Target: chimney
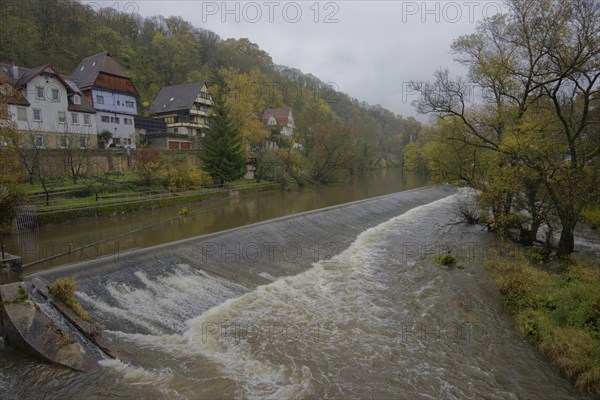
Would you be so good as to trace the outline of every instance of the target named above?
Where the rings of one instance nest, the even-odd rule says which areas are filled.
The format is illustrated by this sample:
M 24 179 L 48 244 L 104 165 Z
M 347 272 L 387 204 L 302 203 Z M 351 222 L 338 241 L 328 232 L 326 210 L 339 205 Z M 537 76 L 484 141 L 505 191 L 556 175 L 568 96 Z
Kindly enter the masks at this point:
M 11 61 L 11 72 L 14 79 L 17 80 L 19 77 L 18 66 L 15 65 L 15 61 Z

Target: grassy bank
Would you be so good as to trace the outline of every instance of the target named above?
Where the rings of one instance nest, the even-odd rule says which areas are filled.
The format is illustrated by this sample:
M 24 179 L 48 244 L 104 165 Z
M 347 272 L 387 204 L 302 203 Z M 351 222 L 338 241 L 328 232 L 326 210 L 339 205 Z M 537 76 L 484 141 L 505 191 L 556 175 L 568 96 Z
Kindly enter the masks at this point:
M 519 251 L 509 257 L 503 256 L 488 262 L 488 266 L 493 271 L 494 279 L 504 298 L 507 308 L 514 314 L 519 330 L 532 343 L 559 369 L 584 392 L 600 395 L 600 263 L 577 259 L 539 263 L 525 251 Z
M 592 228 L 596 229 L 600 228 L 600 205 L 591 205 L 582 210 L 581 215 L 582 219 L 588 223 Z
M 53 203 L 53 208 L 39 207 L 37 218 L 39 224 L 60 223 L 86 217 L 108 216 L 117 213 L 126 213 L 181 204 L 189 204 L 211 199 L 222 198 L 230 196 L 230 189 L 241 195 L 280 189 L 281 185 L 277 183 L 263 183 L 261 184 L 231 185 L 227 190 L 208 190 L 190 191 L 183 193 L 176 193 L 166 196 L 142 196 L 135 200 L 131 197 L 123 198 L 124 202 L 119 198 L 104 199 L 105 201 L 81 203 L 81 207 L 74 206 L 73 199 L 62 199 Z

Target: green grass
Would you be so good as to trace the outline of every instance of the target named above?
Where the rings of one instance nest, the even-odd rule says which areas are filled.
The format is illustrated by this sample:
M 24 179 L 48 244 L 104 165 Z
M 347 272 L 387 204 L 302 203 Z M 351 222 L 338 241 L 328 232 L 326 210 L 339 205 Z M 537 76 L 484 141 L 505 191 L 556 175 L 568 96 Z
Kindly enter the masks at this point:
M 584 209 L 581 213 L 582 219 L 588 223 L 593 228 L 600 228 L 600 205 L 590 205 Z
M 519 253 L 513 259 L 499 258 L 488 262 L 488 267 L 492 269 L 495 282 L 503 296 L 507 307 L 514 315 L 520 331 L 530 342 L 536 345 L 545 356 L 583 391 L 600 396 L 600 262 L 593 262 L 579 259 L 557 261 L 559 268 L 549 265 L 538 267 L 523 253 Z
M 140 197 L 138 201 L 133 201 L 132 197 L 125 201 L 119 201 L 118 197 L 108 199 L 104 202 L 96 202 L 91 206 L 87 206 L 92 203 L 79 203 L 80 207 L 77 207 L 78 203 L 63 202 L 50 207 L 57 207 L 52 209 L 39 206 L 37 218 L 40 225 L 51 223 L 60 223 L 86 217 L 92 217 L 107 216 L 117 213 L 125 213 L 148 209 L 164 207 L 181 204 L 188 204 L 206 200 L 225 197 L 229 197 L 229 191 L 216 189 L 204 189 L 182 193 L 165 197 L 153 196 L 151 199 L 146 197 Z M 260 192 L 280 189 L 281 185 L 277 183 L 267 184 L 263 183 L 259 185 L 254 184 L 236 188 L 241 194 Z M 78 199 L 72 199 L 73 202 Z

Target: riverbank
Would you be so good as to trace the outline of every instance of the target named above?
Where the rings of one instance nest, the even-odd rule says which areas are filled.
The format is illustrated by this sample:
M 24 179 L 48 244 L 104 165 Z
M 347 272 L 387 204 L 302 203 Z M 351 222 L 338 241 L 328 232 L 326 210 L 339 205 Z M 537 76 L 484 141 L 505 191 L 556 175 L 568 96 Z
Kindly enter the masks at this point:
M 600 290 L 600 263 L 572 257 L 571 259 L 546 262 L 537 261 L 534 253 L 517 250 L 509 255 L 504 254 L 487 262 L 487 266 L 492 270 L 496 284 L 504 297 L 504 301 L 509 311 L 514 314 L 517 326 L 521 333 L 545 355 L 552 365 L 556 367 L 582 391 L 595 395 L 600 397 Z
M 80 288 L 76 294 L 92 318 L 100 321 L 118 348 L 136 354 L 131 363 L 107 362 L 103 371 L 92 376 L 68 375 L 41 364 L 32 368 L 3 351 L 12 368 L 0 367 L 0 378 L 16 397 L 27 397 L 52 385 L 57 397 L 101 397 L 258 398 L 325 397 L 485 399 L 590 399 L 559 376 L 535 349 L 515 334 L 513 318 L 506 313 L 489 272 L 481 268 L 490 248 L 502 245 L 494 234 L 481 232 L 481 227 L 464 225 L 453 228 L 452 235 L 439 229 L 458 203 L 451 188 L 437 187 L 404 192 L 287 217 L 145 249 L 124 256 L 101 259 L 35 274 L 51 282 L 60 276 L 74 276 Z M 442 269 L 432 262 L 432 255 L 451 248 L 465 269 Z M 283 205 L 300 196 L 299 192 L 281 198 Z M 33 382 L 26 371 L 34 371 L 43 378 Z M 268 200 L 269 210 L 276 205 Z
M 217 188 L 204 188 L 182 192 L 164 193 L 147 193 L 131 195 L 123 195 L 119 197 L 104 197 L 98 200 L 92 197 L 81 199 L 63 199 L 56 201 L 50 206 L 39 206 L 37 213 L 37 221 L 39 225 L 67 222 L 87 217 L 100 217 L 165 207 L 182 204 L 181 205 L 199 202 L 211 199 L 215 199 L 276 190 L 281 188 L 281 184 L 269 182 L 256 183 L 232 184 Z

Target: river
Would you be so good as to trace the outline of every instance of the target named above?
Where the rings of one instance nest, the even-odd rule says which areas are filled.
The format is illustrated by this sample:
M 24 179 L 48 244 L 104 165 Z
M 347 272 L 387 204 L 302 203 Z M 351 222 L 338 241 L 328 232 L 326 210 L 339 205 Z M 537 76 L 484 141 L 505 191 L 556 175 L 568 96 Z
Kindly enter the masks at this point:
M 441 399 L 587 399 L 550 367 L 541 355 L 517 334 L 512 317 L 506 311 L 483 261 L 504 247 L 494 235 L 473 226 L 442 227 L 450 218 L 460 197 L 470 193 L 443 186 L 407 191 L 302 214 L 129 253 L 128 257 L 115 257 L 39 272 L 46 279 L 69 275 L 77 276 L 80 300 L 131 361 L 105 360 L 103 371 L 91 376 L 40 363 L 0 344 L 0 391 L 3 399 L 43 398 L 262 399 L 306 398 Z M 320 188 L 313 193 L 276 193 L 222 205 L 239 212 L 221 227 L 229 228 L 244 215 L 248 223 L 283 215 L 259 203 L 270 196 L 294 211 L 304 211 L 307 204 L 326 206 L 342 202 L 349 197 L 367 198 L 389 190 L 387 173 L 382 173 L 377 190 L 352 189 L 356 183 L 326 189 L 328 200 L 317 200 Z M 161 238 L 183 238 L 196 232 L 178 218 L 160 224 Z M 434 264 L 432 256 L 449 251 L 457 257 L 462 268 L 447 269 Z M 194 226 L 208 219 L 209 212 L 198 211 Z M 311 201 L 293 203 L 298 195 L 316 199 Z M 228 220 L 225 212 L 213 220 Z M 149 235 L 145 244 L 156 243 Z M 214 210 L 224 210 L 217 202 Z
M 402 173 L 401 169 L 379 169 L 356 177 L 345 183 L 326 186 L 316 186 L 297 191 L 276 191 L 228 199 L 219 199 L 185 206 L 189 212 L 185 217 L 177 215 L 184 205 L 117 215 L 107 218 L 85 218 L 65 223 L 42 226 L 39 230 L 11 236 L 7 242 L 7 252 L 22 255 L 25 264 L 33 264 L 27 270 L 34 271 L 65 264 L 89 260 L 108 254 L 114 255 L 127 250 L 133 250 L 204 234 L 211 233 L 283 216 L 424 186 L 426 177 Z

